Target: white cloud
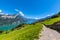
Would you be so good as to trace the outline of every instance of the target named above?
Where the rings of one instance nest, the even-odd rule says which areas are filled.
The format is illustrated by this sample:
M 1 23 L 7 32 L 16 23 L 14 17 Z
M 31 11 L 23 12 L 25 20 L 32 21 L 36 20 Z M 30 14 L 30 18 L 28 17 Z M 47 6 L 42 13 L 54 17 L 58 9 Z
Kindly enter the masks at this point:
M 41 18 L 33 17 L 28 17 L 26 18 L 33 19 L 39 19 Z
M 1 13 L 3 11 L 1 10 L 0 10 Z
M 24 15 L 22 11 L 19 12 L 23 17 Z
M 18 8 L 17 10 L 16 8 L 15 11 L 19 12 Z
M 46 15 L 49 16 L 51 15 Z
M 40 18 L 36 18 L 34 19 L 38 19 Z
M 23 12 L 18 10 L 19 9 L 15 9 L 15 11 L 19 12 L 21 16 L 24 16 Z

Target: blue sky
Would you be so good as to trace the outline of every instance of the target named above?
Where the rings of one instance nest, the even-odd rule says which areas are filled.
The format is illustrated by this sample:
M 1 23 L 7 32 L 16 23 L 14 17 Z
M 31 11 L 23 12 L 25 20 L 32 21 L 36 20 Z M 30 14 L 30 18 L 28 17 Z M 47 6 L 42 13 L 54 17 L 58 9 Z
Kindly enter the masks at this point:
M 24 15 L 24 17 L 33 18 L 42 18 L 47 16 L 52 15 L 60 11 L 60 0 L 0 0 L 0 12 L 2 10 L 3 13 L 7 13 L 12 15 L 13 14 L 17 13 L 18 11 L 15 10 L 19 10 L 22 15 Z

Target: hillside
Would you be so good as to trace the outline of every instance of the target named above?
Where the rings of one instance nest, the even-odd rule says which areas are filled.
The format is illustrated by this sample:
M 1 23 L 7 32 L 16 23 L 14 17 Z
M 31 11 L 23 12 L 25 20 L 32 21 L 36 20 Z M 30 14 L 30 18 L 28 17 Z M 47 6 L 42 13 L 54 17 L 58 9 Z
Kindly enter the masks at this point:
M 20 29 L 14 29 L 13 31 L 9 31 L 7 34 L 3 32 L 4 33 L 0 34 L 0 40 L 33 40 L 37 38 L 38 38 L 38 36 L 40 32 L 42 29 L 42 24 L 40 23 L 34 23 L 36 24 L 24 25 L 26 26 Z
M 51 16 L 48 16 L 48 19 L 47 17 L 41 20 L 41 24 L 42 23 L 46 25 L 50 25 L 58 21 L 60 21 L 60 12 Z

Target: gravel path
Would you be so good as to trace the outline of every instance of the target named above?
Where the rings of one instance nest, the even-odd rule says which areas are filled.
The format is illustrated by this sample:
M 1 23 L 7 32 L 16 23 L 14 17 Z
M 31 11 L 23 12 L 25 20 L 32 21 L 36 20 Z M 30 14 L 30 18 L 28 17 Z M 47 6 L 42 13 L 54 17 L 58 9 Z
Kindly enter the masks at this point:
M 59 33 L 56 31 L 48 28 L 43 25 L 43 29 L 41 33 L 39 34 L 42 36 L 39 36 L 39 40 L 60 40 L 60 33 Z

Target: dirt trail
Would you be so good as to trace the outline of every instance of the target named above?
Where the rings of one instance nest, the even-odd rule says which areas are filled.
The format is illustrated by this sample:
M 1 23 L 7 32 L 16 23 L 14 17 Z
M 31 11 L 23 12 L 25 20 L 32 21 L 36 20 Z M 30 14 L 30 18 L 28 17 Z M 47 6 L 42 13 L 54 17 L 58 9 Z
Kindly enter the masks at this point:
M 43 25 L 43 29 L 41 33 L 39 34 L 42 36 L 39 36 L 39 40 L 60 40 L 60 33 L 59 33 L 56 31 L 46 27 Z

